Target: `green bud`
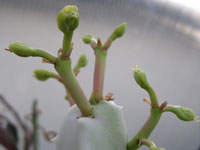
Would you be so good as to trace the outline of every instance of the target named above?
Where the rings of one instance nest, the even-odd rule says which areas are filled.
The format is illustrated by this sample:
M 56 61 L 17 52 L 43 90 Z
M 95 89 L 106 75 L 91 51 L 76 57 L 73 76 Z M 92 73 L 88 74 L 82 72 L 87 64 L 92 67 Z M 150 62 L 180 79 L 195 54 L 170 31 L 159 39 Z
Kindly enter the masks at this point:
M 111 40 L 113 41 L 117 39 L 118 38 L 122 37 L 126 29 L 126 23 L 123 23 L 117 27 L 113 32 L 110 37 Z
M 73 70 L 76 75 L 80 70 L 80 68 L 85 67 L 87 64 L 87 58 L 85 54 L 82 54 L 79 58 L 78 62 L 74 68 Z
M 75 6 L 66 6 L 58 13 L 57 18 L 57 23 L 59 30 L 61 30 L 65 35 L 68 32 L 72 32 L 78 27 L 79 23 L 79 15 L 78 8 Z
M 54 73 L 50 72 L 46 70 L 40 69 L 36 70 L 34 72 L 35 77 L 39 80 L 41 81 L 45 81 L 50 78 L 57 78 L 57 75 Z
M 169 105 L 165 107 L 163 111 L 166 112 L 171 112 L 175 114 L 180 120 L 187 121 L 195 121 L 195 119 L 196 115 L 192 109 L 183 107 L 181 106 L 175 106 Z
M 93 38 L 94 38 L 93 35 L 89 34 L 88 35 L 84 35 L 82 38 L 83 42 L 86 44 L 90 44 Z
M 78 66 L 83 67 L 85 67 L 87 64 L 87 58 L 85 54 L 82 54 L 79 59 L 78 62 Z
M 57 58 L 48 52 L 44 50 L 40 49 L 35 49 L 31 48 L 24 43 L 17 41 L 15 42 L 13 42 L 9 44 L 9 49 L 5 49 L 12 52 L 19 56 L 24 57 L 30 57 L 28 56 L 36 57 L 40 57 L 44 58 L 50 62 L 55 63 L 56 59 Z
M 97 41 L 93 35 L 89 34 L 88 35 L 84 35 L 82 38 L 82 39 L 85 44 L 89 44 L 94 48 L 98 47 L 97 46 Z
M 136 82 L 137 82 L 138 85 L 140 85 L 140 87 L 146 90 L 148 90 L 150 86 L 146 78 L 146 73 L 144 72 L 145 71 L 139 68 L 138 67 L 137 65 L 135 69 L 133 69 L 134 73 L 134 77 Z
M 13 42 L 9 44 L 9 49 L 10 51 L 15 53 L 17 55 L 23 57 L 27 57 L 35 55 L 34 54 L 34 53 L 33 49 L 32 49 L 25 44 L 21 42 L 17 41 L 15 42 Z

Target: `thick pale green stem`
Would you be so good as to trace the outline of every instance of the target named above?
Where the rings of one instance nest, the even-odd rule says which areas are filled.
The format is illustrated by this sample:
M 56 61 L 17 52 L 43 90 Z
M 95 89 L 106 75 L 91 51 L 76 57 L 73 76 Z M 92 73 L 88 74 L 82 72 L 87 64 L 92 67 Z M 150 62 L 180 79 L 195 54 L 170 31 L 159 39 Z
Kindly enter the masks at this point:
M 100 49 L 96 49 L 95 52 L 95 58 L 96 56 L 95 65 L 94 77 L 93 88 L 93 95 L 96 102 L 98 102 L 102 100 L 103 100 L 103 91 L 104 81 L 105 69 L 106 61 L 107 51 Z
M 67 60 L 60 60 L 56 62 L 55 67 L 55 68 L 61 77 L 62 79 L 62 81 L 65 87 L 70 94 L 73 99 L 79 108 L 82 113 L 83 116 L 91 116 L 93 112 L 93 110 L 82 90 L 77 80 L 71 67 L 71 60 L 69 59 L 65 59 Z
M 85 54 L 82 54 L 79 59 L 73 70 L 73 71 L 76 77 L 79 73 L 81 68 L 86 66 L 87 64 L 87 58 Z M 75 103 L 73 99 L 67 90 L 66 89 L 67 96 L 66 94 L 66 99 L 68 99 L 71 107 L 72 106 L 75 104 Z
M 161 108 L 151 108 L 151 113 L 149 118 L 144 125 L 136 135 L 130 142 L 128 142 L 127 146 L 127 150 L 136 150 L 140 147 L 139 142 L 140 139 L 147 139 L 154 129 L 159 121 L 162 113 L 163 112 L 159 109 Z
M 71 44 L 73 33 L 73 31 L 69 32 L 66 32 L 68 33 L 64 34 L 63 40 L 62 51 L 62 58 L 63 58 L 70 53 L 71 49 Z
M 72 106 L 75 104 L 75 103 L 73 99 L 67 90 L 66 88 L 66 101 L 67 99 L 71 107 Z

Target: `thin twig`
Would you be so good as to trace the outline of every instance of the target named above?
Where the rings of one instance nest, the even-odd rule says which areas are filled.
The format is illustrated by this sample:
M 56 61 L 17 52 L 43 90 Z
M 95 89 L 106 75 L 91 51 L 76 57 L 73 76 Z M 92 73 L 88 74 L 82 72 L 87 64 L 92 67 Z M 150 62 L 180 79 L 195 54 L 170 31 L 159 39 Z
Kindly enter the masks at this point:
M 33 133 L 33 150 L 38 150 L 38 125 L 39 127 L 38 123 L 38 119 L 37 106 L 37 100 L 34 100 L 32 106 L 32 119 Z
M 4 97 L 0 94 L 0 102 L 9 110 L 16 120 L 22 129 L 24 133 L 24 150 L 29 150 L 31 143 L 32 137 L 32 133 L 22 120 L 16 110 L 8 103 Z
M 15 109 L 10 105 L 2 95 L 0 95 L 0 100 L 3 105 L 10 111 L 15 118 L 16 120 L 24 131 L 26 131 L 27 128 L 23 121 L 21 119 L 19 115 Z

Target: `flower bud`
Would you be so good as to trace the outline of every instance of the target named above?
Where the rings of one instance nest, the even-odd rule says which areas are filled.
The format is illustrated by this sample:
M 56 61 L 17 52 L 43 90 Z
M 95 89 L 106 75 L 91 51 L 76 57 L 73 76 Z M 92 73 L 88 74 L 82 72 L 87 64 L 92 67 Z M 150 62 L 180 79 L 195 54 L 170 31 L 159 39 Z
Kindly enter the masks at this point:
M 79 23 L 79 15 L 78 8 L 75 6 L 66 6 L 58 13 L 57 18 L 57 23 L 59 30 L 61 30 L 65 35 L 68 32 L 72 32 L 78 27 Z
M 175 114 L 180 120 L 187 121 L 195 121 L 195 118 L 196 116 L 193 110 L 189 108 L 187 108 L 180 106 L 175 106 L 169 105 L 171 106 L 166 106 L 163 111 L 166 112 L 171 112 Z
M 35 77 L 39 80 L 41 81 L 45 81 L 50 78 L 57 78 L 57 75 L 54 73 L 50 72 L 46 70 L 40 69 L 36 70 L 34 72 Z
M 76 65 L 73 70 L 76 76 L 79 72 L 81 70 L 79 69 L 86 66 L 87 64 L 87 58 L 85 54 L 82 54 L 79 59 L 77 64 Z
M 93 35 L 89 34 L 88 35 L 84 35 L 82 38 L 83 42 L 86 44 L 90 44 L 92 47 L 93 48 L 95 49 L 97 46 L 97 41 Z
M 10 51 L 15 53 L 17 55 L 23 57 L 27 57 L 35 55 L 34 54 L 34 53 L 33 49 L 32 49 L 25 44 L 21 42 L 17 41 L 15 42 L 13 42 L 9 44 L 9 49 Z
M 93 35 L 89 34 L 88 35 L 84 35 L 82 38 L 83 42 L 86 44 L 90 44 L 92 39 L 93 39 Z
M 146 78 L 146 73 L 144 72 L 145 71 L 137 67 L 139 66 L 136 66 L 136 68 L 132 71 L 134 71 L 134 75 L 135 81 L 136 81 L 139 86 L 140 84 L 140 87 L 146 90 L 148 90 L 148 89 L 150 86 Z
M 111 40 L 113 41 L 117 39 L 118 38 L 122 37 L 126 29 L 126 23 L 123 23 L 117 27 L 113 32 L 110 37 Z
M 82 54 L 79 59 L 78 62 L 78 64 L 77 65 L 81 67 L 85 67 L 87 64 L 87 58 L 85 54 Z

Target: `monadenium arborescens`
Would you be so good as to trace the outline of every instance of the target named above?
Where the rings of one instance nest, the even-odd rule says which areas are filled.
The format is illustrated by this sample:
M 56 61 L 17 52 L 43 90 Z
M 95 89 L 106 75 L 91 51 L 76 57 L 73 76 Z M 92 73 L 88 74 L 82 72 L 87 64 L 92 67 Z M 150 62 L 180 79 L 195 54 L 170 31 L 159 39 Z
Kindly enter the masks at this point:
M 22 57 L 41 57 L 43 61 L 53 65 L 57 73 L 50 72 L 43 69 L 35 70 L 34 73 L 36 78 L 41 81 L 44 81 L 50 78 L 56 79 L 63 84 L 66 90 L 66 96 L 71 106 L 67 112 L 57 136 L 54 141 L 58 150 L 136 150 L 143 145 L 149 147 L 149 150 L 163 150 L 163 148 L 158 148 L 152 141 L 148 139 L 150 135 L 155 128 L 161 117 L 164 112 L 172 112 L 180 119 L 186 121 L 195 121 L 195 113 L 190 109 L 179 106 L 174 106 L 170 105 L 166 102 L 159 104 L 155 91 L 148 82 L 145 72 L 137 66 L 133 70 L 136 83 L 149 94 L 150 100 L 144 99 L 151 105 L 150 115 L 147 121 L 135 136 L 129 140 L 128 138 L 126 126 L 122 111 L 122 107 L 114 103 L 111 97 L 106 99 L 103 95 L 104 80 L 107 52 L 113 42 L 124 35 L 126 27 L 126 22 L 119 25 L 108 38 L 104 44 L 102 42 L 100 38 L 96 38 L 90 34 L 83 36 L 83 42 L 90 45 L 94 51 L 95 57 L 95 63 L 93 85 L 93 90 L 90 99 L 87 98 L 84 93 L 76 78 L 81 68 L 87 66 L 87 58 L 83 53 L 76 66 L 72 69 L 70 56 L 73 48 L 72 37 L 75 30 L 79 24 L 79 14 L 77 6 L 66 6 L 58 13 L 57 20 L 58 29 L 63 33 L 63 43 L 62 48 L 58 50 L 58 56 L 55 56 L 44 50 L 40 49 L 31 48 L 25 44 L 19 41 L 11 43 L 8 50 Z

